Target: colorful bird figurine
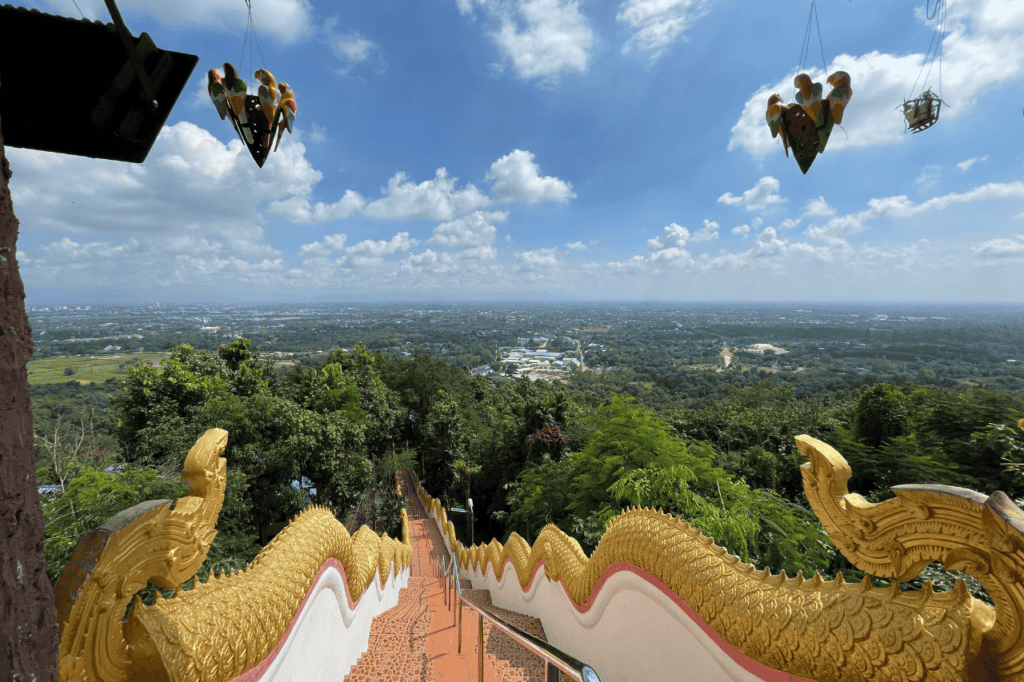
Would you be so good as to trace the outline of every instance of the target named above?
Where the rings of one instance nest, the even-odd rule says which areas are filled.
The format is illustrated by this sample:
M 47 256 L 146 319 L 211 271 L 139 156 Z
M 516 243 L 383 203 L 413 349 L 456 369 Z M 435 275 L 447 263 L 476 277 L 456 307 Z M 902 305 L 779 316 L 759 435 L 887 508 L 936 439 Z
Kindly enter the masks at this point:
M 226 89 L 221 80 L 221 76 L 218 70 L 214 68 L 209 70 L 208 75 L 208 92 L 222 120 L 226 118 L 227 114 Z
M 227 98 L 235 115 L 242 123 L 246 123 L 245 116 L 245 98 L 247 94 L 247 88 L 246 84 L 238 75 L 237 71 L 233 65 L 229 63 L 224 63 L 224 82 L 227 92 Z
M 275 153 L 286 128 L 290 133 L 292 130 L 292 126 L 297 108 L 294 98 L 286 99 L 282 98 L 282 103 L 281 107 L 284 113 L 283 117 L 279 124 L 278 136 L 274 149 Z
M 279 84 L 280 94 L 280 100 L 277 106 L 282 110 L 283 122 L 287 121 L 287 129 L 291 134 L 295 113 L 297 107 L 287 107 L 286 104 L 287 101 L 295 102 L 295 94 L 287 82 L 282 82 Z
M 807 74 L 800 74 L 795 77 L 794 84 L 798 90 L 795 97 L 797 103 L 801 105 L 813 121 L 817 122 L 822 108 L 822 85 L 819 83 L 814 83 Z
M 827 82 L 834 86 L 827 98 L 831 115 L 836 124 L 842 124 L 843 113 L 852 95 L 852 90 L 850 84 L 851 80 L 849 74 L 843 71 L 838 71 L 830 75 Z
M 237 71 L 231 63 L 224 63 L 224 83 L 226 91 L 227 100 L 238 122 L 239 132 L 243 137 L 247 144 L 252 144 L 253 140 L 248 126 L 247 115 L 245 109 L 245 100 L 247 93 L 246 83 L 239 77 Z
M 766 119 L 772 134 L 773 139 L 777 136 L 781 134 L 785 152 L 787 157 L 789 145 L 786 133 L 785 128 L 781 127 L 781 119 L 783 112 L 790 106 L 782 103 L 782 97 L 778 94 L 773 94 L 768 101 L 768 108 L 766 112 Z
M 778 94 L 772 94 L 768 101 L 768 107 L 766 113 L 766 117 L 773 139 L 779 135 L 779 120 L 781 116 L 781 110 L 784 105 L 782 103 L 782 97 Z
M 274 77 L 267 69 L 260 69 L 255 72 L 254 77 L 262 83 L 258 90 L 258 95 L 261 109 L 267 121 L 268 126 L 273 126 L 275 112 L 277 108 L 278 94 L 278 87 Z

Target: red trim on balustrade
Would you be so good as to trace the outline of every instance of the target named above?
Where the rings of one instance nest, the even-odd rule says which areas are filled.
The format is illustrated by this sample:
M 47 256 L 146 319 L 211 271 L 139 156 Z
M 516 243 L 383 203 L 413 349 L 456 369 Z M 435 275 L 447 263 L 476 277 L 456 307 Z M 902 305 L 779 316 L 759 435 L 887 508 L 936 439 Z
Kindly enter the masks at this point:
M 618 572 L 623 571 L 631 572 L 660 590 L 668 598 L 672 601 L 709 636 L 712 641 L 738 664 L 749 672 L 766 681 L 791 682 L 816 682 L 812 679 L 775 669 L 749 656 L 727 641 L 696 612 L 687 602 L 651 573 L 628 562 L 620 561 L 612 564 L 606 568 L 595 585 L 587 602 L 583 605 L 577 605 L 571 597 L 563 579 L 558 580 L 570 602 L 580 614 L 587 613 L 594 604 L 599 593 L 605 582 Z M 537 564 L 524 592 L 528 592 L 544 563 L 543 560 Z M 505 570 L 511 570 L 513 577 L 517 574 L 510 558 L 506 558 Z
M 269 654 L 260 663 L 232 679 L 231 682 L 255 682 L 263 676 L 280 653 L 290 634 L 297 624 L 299 617 L 324 573 L 330 568 L 335 568 L 340 574 L 347 601 L 351 609 L 355 610 L 357 602 L 352 599 L 349 589 L 346 573 L 343 564 L 337 559 L 331 556 L 321 567 L 286 630 Z M 389 568 L 389 573 L 397 567 L 394 558 Z M 366 589 L 372 589 L 372 583 Z

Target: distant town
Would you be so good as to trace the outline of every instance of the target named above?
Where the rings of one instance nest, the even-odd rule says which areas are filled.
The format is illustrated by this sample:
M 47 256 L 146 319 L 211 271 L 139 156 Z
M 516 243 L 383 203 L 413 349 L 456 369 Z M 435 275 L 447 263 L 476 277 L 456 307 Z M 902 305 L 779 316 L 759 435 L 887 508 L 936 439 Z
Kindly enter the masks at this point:
M 372 351 L 404 356 L 420 352 L 444 359 L 492 382 L 522 378 L 567 381 L 575 374 L 595 374 L 628 368 L 654 386 L 663 385 L 671 392 L 679 372 L 708 371 L 727 373 L 753 370 L 782 376 L 825 369 L 842 374 L 871 373 L 929 382 L 951 377 L 994 374 L 1009 380 L 1019 375 L 1024 357 L 1024 309 L 1014 305 L 864 304 L 497 304 L 245 306 L 119 306 L 75 305 L 29 306 L 35 359 L 59 356 L 128 356 L 140 353 L 166 353 L 185 341 L 197 348 L 211 350 L 244 336 L 264 353 L 277 356 L 282 365 L 316 361 L 332 350 L 362 343 Z

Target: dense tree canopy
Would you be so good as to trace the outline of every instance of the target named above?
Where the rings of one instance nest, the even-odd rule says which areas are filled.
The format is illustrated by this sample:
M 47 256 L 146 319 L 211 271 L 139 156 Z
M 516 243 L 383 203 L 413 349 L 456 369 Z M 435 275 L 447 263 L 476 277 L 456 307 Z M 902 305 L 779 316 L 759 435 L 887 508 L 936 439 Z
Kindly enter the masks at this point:
M 794 437 L 805 432 L 835 446 L 852 465 L 850 489 L 875 501 L 891 497 L 890 487 L 903 483 L 940 483 L 1024 497 L 1024 439 L 1017 424 L 1024 401 L 1021 392 L 971 385 L 919 385 L 891 358 L 860 357 L 866 373 L 831 373 L 822 357 L 854 352 L 842 346 L 794 351 L 793 356 L 738 355 L 728 370 L 715 364 L 717 347 L 684 349 L 663 332 L 665 346 L 623 333 L 623 346 L 606 345 L 587 353 L 587 363 L 606 363 L 601 372 L 570 371 L 566 383 L 483 378 L 450 361 L 423 353 L 372 353 L 360 343 L 281 368 L 244 338 L 208 351 L 180 343 L 161 365 L 126 364 L 124 380 L 100 386 L 63 385 L 33 392 L 40 480 L 65 485 L 65 492 L 48 500 L 48 568 L 55 577 L 79 533 L 91 530 L 113 512 L 146 498 L 178 496 L 176 474 L 195 439 L 211 426 L 228 430 L 228 496 L 208 565 L 227 567 L 243 566 L 282 522 L 312 501 L 333 508 L 340 519 L 396 533 L 402 501 L 394 492 L 394 470 L 415 465 L 430 493 L 454 505 L 474 497 L 476 538 L 506 540 L 512 531 L 531 539 L 552 522 L 592 552 L 610 519 L 629 506 L 655 507 L 681 517 L 748 562 L 788 574 L 843 571 L 850 580 L 862 577 L 835 549 L 806 503 Z M 799 362 L 806 371 L 784 377 L 772 371 L 779 362 Z M 927 576 L 945 585 L 951 574 L 933 565 Z M 674 348 L 689 362 L 705 362 L 706 366 L 682 366 L 667 353 Z M 653 351 L 638 355 L 627 343 L 644 344 Z M 119 461 L 129 466 L 109 473 L 101 468 Z M 934 365 L 938 384 L 945 366 Z

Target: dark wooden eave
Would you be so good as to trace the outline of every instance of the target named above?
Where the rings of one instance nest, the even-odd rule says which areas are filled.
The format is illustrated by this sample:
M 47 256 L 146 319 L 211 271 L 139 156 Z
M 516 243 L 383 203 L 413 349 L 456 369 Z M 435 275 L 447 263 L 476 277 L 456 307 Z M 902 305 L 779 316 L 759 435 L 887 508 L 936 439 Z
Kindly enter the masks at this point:
M 133 47 L 140 58 L 158 104 L 153 108 L 114 24 L 73 19 L 4 4 L 0 9 L 0 123 L 7 146 L 138 163 L 143 162 L 198 61 L 198 56 L 158 49 L 146 33 L 130 37 Z

